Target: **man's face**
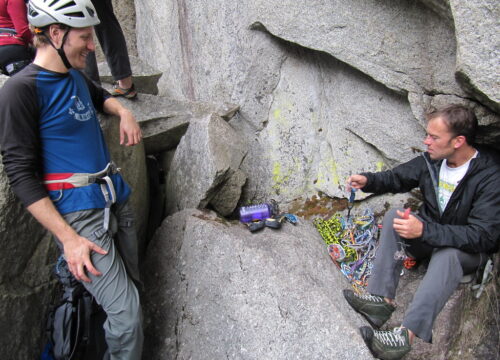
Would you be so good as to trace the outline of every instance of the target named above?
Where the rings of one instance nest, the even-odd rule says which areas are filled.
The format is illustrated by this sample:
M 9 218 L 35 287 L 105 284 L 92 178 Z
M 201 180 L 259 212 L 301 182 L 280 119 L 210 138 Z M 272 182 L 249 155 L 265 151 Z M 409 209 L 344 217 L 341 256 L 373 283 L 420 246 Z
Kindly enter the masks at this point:
M 427 125 L 427 135 L 424 140 L 424 144 L 427 146 L 427 150 L 432 160 L 448 159 L 454 154 L 455 148 L 456 136 L 450 132 L 446 123 L 440 116 L 429 121 Z
M 69 61 L 72 66 L 77 69 L 84 69 L 86 65 L 86 58 L 89 52 L 95 51 L 95 44 L 94 44 L 92 27 L 87 27 L 85 28 L 72 28 L 68 34 L 66 42 L 64 46 L 64 50 Z

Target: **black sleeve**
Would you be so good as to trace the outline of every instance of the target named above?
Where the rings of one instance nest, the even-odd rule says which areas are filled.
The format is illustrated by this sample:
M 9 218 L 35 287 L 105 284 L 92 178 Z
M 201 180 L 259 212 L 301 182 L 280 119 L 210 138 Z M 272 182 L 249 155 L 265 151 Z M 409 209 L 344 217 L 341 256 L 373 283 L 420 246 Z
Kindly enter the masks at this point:
M 459 225 L 441 224 L 437 222 L 424 222 L 424 229 L 422 237 L 422 241 L 434 247 L 453 247 L 469 253 L 492 253 L 498 251 L 500 239 L 500 179 L 497 175 L 499 171 L 486 178 L 479 184 L 475 190 L 472 204 L 465 225 Z
M 3 164 L 12 189 L 26 207 L 48 195 L 40 179 L 41 169 L 39 127 L 39 117 L 37 99 L 33 75 L 30 79 L 31 72 L 27 71 L 8 80 L 0 91 L 0 145 Z
M 99 85 L 95 83 L 82 71 L 81 72 L 87 84 L 91 97 L 94 106 L 97 111 L 104 113 L 103 105 L 106 100 L 111 97 L 110 93 Z
M 419 186 L 419 180 L 421 175 L 421 171 L 425 168 L 425 160 L 420 156 L 398 166 L 391 170 L 374 173 L 362 173 L 367 179 L 367 183 L 363 189 L 364 192 L 380 194 L 389 193 L 402 193 L 407 192 Z

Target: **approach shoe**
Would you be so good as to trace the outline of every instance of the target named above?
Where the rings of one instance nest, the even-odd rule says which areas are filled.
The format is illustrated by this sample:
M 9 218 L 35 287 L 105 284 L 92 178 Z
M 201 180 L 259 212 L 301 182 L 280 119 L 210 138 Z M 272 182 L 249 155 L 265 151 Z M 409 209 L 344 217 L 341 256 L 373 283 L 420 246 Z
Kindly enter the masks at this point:
M 128 99 L 134 99 L 137 95 L 134 84 L 129 88 L 128 89 L 119 87 L 118 84 L 115 84 L 113 89 L 114 90 L 110 92 L 113 97 L 124 97 Z
M 343 291 L 344 296 L 351 307 L 356 311 L 364 316 L 372 326 L 379 328 L 390 318 L 395 308 L 395 306 L 386 302 L 383 297 L 374 295 L 366 294 L 358 295 L 353 290 L 345 289 Z
M 368 326 L 360 327 L 360 331 L 364 341 L 374 356 L 382 360 L 397 360 L 401 359 L 412 349 L 409 341 L 409 336 L 408 329 L 401 327 L 397 327 L 390 331 L 386 331 L 374 330 Z

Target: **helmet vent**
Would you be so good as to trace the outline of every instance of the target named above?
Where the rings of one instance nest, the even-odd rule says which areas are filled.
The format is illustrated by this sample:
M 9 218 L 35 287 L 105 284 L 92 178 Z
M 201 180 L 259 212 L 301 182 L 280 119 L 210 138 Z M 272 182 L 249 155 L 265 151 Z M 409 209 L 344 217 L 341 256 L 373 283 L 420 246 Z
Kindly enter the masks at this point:
M 35 17 L 39 15 L 39 13 L 30 6 L 28 8 L 29 15 L 32 17 Z
M 76 6 L 76 3 L 74 1 L 70 1 L 54 9 L 54 10 L 58 11 L 66 8 Z M 57 0 L 50 5 L 51 6 L 56 2 L 60 2 Z
M 74 12 L 72 13 L 66 13 L 65 15 L 69 17 L 85 18 L 85 14 L 82 12 Z
M 86 7 L 87 10 L 90 16 L 93 17 L 95 16 L 95 11 L 89 7 Z

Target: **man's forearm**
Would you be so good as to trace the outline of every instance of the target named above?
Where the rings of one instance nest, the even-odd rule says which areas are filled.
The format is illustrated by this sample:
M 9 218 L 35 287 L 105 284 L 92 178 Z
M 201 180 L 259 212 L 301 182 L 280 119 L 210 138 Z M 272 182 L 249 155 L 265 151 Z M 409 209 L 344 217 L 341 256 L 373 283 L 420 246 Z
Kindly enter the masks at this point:
M 74 238 L 77 234 L 73 228 L 68 224 L 56 209 L 49 197 L 45 197 L 33 203 L 26 208 L 34 217 L 41 224 L 55 236 L 64 244 L 69 239 Z
M 111 97 L 107 99 L 106 99 L 103 104 L 103 110 L 108 114 L 117 116 L 121 117 L 124 112 L 130 112 L 130 110 L 124 106 L 116 99 L 112 97 Z

